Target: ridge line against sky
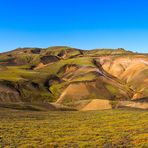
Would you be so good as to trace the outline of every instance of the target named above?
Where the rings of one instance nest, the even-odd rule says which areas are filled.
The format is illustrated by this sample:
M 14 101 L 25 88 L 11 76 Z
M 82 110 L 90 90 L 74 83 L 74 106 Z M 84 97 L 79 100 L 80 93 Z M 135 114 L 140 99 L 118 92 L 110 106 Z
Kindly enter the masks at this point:
M 19 47 L 40 47 L 45 48 L 45 47 L 62 45 L 63 46 L 69 46 L 78 48 L 83 49 L 106 48 L 122 48 L 143 53 L 148 53 L 148 8 L 148 1 L 144 0 L 126 0 L 122 1 L 116 0 L 56 0 L 20 0 L 0 0 L 0 52 L 4 52 L 12 50 Z

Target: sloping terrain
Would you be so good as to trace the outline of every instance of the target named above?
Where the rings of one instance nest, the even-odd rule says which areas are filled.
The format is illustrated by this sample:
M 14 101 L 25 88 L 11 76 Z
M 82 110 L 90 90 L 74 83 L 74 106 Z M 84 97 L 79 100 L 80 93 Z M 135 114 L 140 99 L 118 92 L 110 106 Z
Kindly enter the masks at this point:
M 98 110 L 111 109 L 112 107 L 109 101 L 109 100 L 93 99 L 95 100 L 93 100 L 89 103 L 83 108 L 82 109 L 83 111 L 92 110 Z
M 147 100 L 148 96 L 148 55 L 135 53 L 121 49 L 105 49 L 83 50 L 62 46 L 56 46 L 44 49 L 38 48 L 20 48 L 4 53 L 0 53 L 0 104 L 16 103 L 20 102 L 41 103 L 49 102 L 47 103 L 55 102 L 52 106 L 61 105 L 68 106 L 68 107 L 80 110 L 83 110 L 83 108 L 91 106 L 92 110 L 94 103 L 98 104 L 99 101 L 104 100 L 109 101 L 111 105 L 115 102 L 136 100 L 138 101 L 143 100 Z M 98 101 L 93 101 L 97 99 Z
M 105 57 L 101 59 L 102 65 L 104 69 L 112 75 L 113 75 L 124 81 L 126 83 L 130 85 L 131 87 L 135 92 L 133 97 L 131 98 L 133 99 L 146 98 L 148 95 L 148 54 L 147 56 L 141 55 L 135 55 L 131 56 L 121 56 L 116 58 L 112 57 L 111 58 L 107 57 L 107 58 Z

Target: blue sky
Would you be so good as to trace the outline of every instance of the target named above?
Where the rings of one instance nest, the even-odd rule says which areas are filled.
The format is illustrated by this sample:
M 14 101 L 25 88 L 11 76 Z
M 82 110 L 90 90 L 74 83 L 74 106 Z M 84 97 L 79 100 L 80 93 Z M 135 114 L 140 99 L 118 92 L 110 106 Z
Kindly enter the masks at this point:
M 15 48 L 22 47 L 44 47 L 61 45 L 65 45 L 83 49 L 104 48 L 116 48 L 121 47 L 130 50 L 141 52 L 148 52 L 148 0 L 0 0 L 0 52 L 11 50 Z

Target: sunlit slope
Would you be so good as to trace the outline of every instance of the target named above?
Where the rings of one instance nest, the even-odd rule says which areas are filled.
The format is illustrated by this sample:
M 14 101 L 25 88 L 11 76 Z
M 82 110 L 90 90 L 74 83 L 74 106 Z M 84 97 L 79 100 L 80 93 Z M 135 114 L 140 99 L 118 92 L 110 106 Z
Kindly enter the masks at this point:
M 102 57 L 100 60 L 104 69 L 112 75 L 116 76 L 117 77 L 125 82 L 130 85 L 130 86 L 135 92 L 135 96 L 134 94 L 133 99 L 135 99 L 144 98 L 148 96 L 148 55 L 131 55 L 133 56 L 128 56 L 110 57 Z

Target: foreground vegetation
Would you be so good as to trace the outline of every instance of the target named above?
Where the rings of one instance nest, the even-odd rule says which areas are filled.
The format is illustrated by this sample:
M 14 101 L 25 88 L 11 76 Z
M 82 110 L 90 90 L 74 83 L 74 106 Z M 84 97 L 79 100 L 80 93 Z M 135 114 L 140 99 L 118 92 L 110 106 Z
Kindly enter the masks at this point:
M 22 111 L 5 109 L 1 108 L 0 111 L 0 148 L 7 147 L 14 148 L 18 147 L 23 148 L 35 148 L 39 147 L 43 148 L 58 147 L 90 147 L 115 148 L 119 147 L 124 148 L 129 147 L 140 148 L 148 148 L 148 112 L 139 110 L 130 110 L 126 109 L 120 110 L 91 111 L 87 112 L 50 112 L 28 111 Z

